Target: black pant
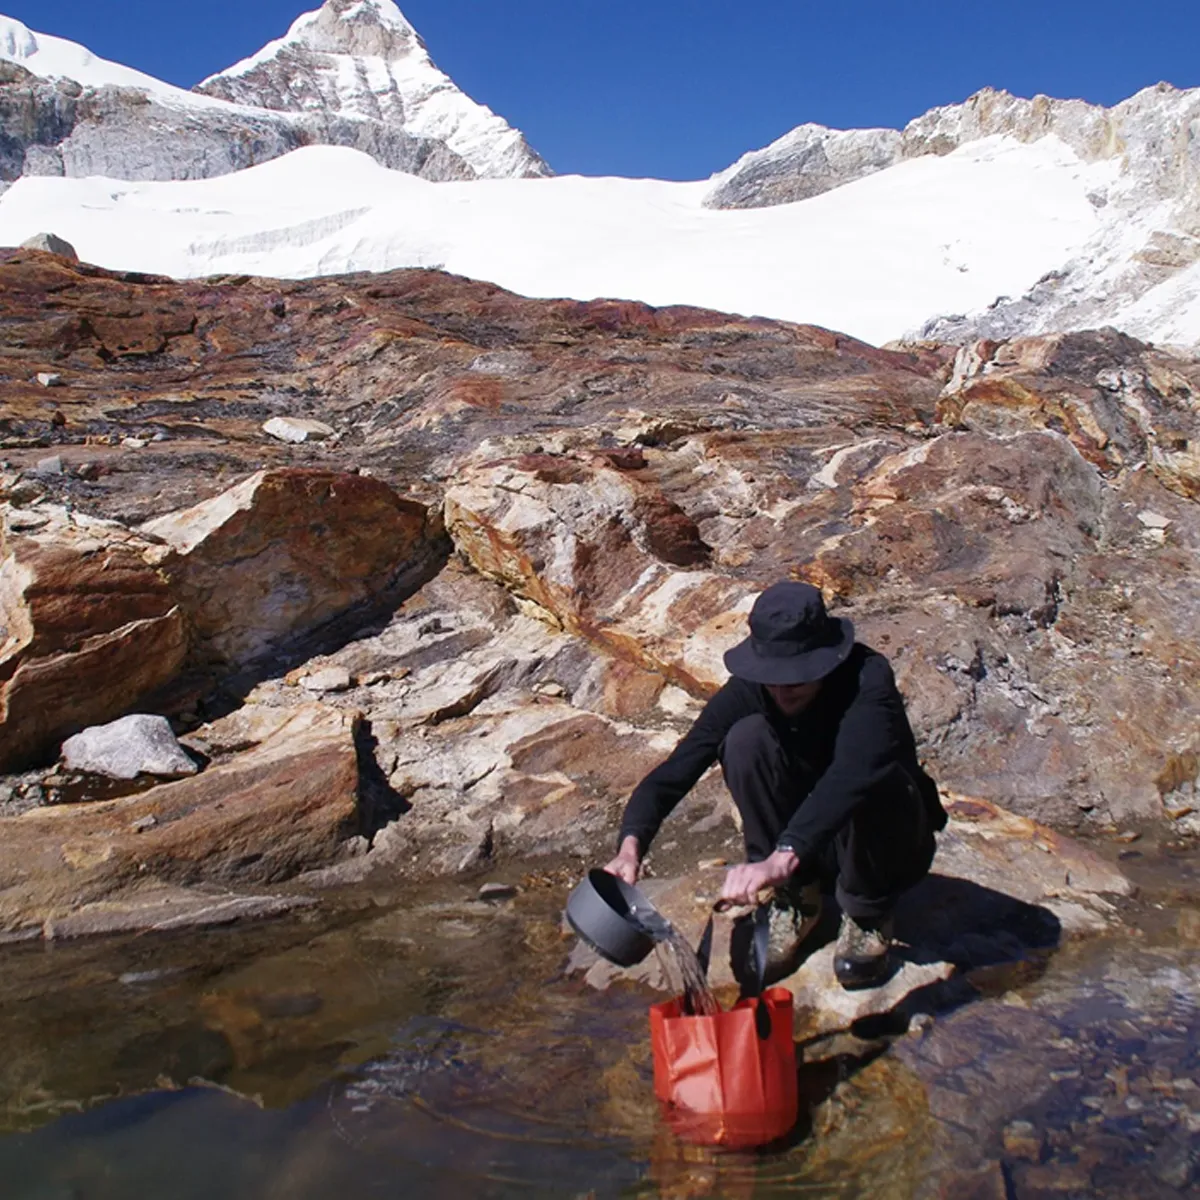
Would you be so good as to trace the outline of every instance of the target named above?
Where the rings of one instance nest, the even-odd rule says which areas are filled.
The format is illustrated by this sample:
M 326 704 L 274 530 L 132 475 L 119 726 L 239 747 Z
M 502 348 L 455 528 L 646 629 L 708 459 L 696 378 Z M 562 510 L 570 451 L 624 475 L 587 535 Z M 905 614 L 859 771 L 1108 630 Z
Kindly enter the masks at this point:
M 897 763 L 893 778 L 859 806 L 812 862 L 802 862 L 795 878 L 800 884 L 820 880 L 824 891 L 833 890 L 843 911 L 855 919 L 878 919 L 890 912 L 899 894 L 926 876 L 932 863 L 935 843 L 926 806 L 911 774 Z M 806 798 L 813 782 L 810 772 L 791 757 L 771 723 L 760 713 L 740 719 L 730 730 L 721 748 L 720 759 L 726 782 L 741 816 L 748 861 L 760 861 L 769 856 L 794 813 Z

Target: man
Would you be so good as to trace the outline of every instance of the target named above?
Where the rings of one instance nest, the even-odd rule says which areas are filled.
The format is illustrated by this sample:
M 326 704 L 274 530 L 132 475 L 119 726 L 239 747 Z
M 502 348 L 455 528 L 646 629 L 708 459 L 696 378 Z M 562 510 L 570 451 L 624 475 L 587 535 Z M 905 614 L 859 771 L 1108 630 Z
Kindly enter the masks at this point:
M 735 903 L 753 903 L 761 889 L 774 887 L 768 969 L 777 970 L 818 922 L 822 882 L 834 890 L 843 915 L 834 958 L 835 974 L 845 988 L 873 986 L 887 974 L 892 931 L 891 916 L 897 896 L 927 874 L 935 850 L 934 833 L 947 823 L 934 783 L 921 769 L 902 700 L 886 657 L 855 640 L 851 621 L 828 617 L 820 592 L 809 584 L 785 582 L 771 586 L 757 598 L 749 617 L 749 637 L 724 655 L 731 678 L 712 698 L 671 755 L 636 787 L 621 822 L 618 855 L 605 869 L 632 884 L 637 881 L 643 857 L 660 824 L 709 767 L 718 760 L 742 821 L 747 862 L 728 871 L 720 898 Z

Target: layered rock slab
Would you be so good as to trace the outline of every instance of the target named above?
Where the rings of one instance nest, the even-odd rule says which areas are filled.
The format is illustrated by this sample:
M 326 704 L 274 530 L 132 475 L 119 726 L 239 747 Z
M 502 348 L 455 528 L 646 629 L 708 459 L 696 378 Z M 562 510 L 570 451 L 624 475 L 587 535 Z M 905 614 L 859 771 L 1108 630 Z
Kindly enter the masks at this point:
M 172 914 L 163 911 L 164 887 L 208 886 L 201 901 L 187 901 L 197 924 L 205 922 L 196 910 L 208 910 L 218 924 L 238 912 L 238 889 L 279 882 L 335 860 L 347 840 L 359 833 L 357 715 L 308 704 L 258 729 L 259 744 L 211 766 L 201 774 L 117 800 L 40 809 L 0 821 L 0 930 L 12 935 L 39 930 L 48 937 L 63 932 L 160 924 Z M 227 889 L 223 899 L 211 891 L 211 884 Z M 256 907 L 248 901 L 240 907 L 251 913 Z M 174 904 L 186 899 L 175 892 Z
M 283 641 L 314 628 L 357 605 L 371 605 L 396 587 L 404 570 L 412 570 L 430 547 L 424 506 L 398 496 L 387 484 L 369 477 L 318 470 L 261 471 L 210 501 L 145 523 L 141 532 L 160 543 L 149 555 L 167 579 L 189 622 L 194 655 L 234 666 L 262 657 Z
M 60 510 L 47 513 L 41 527 L 15 534 L 0 529 L 0 770 L 21 766 L 70 733 L 123 715 L 142 697 L 173 678 L 186 657 L 187 641 L 184 617 L 165 577 L 144 559 L 150 543 L 112 523 L 79 521 Z
M 90 519 L 50 504 L 27 510 L 6 509 L 6 530 L 0 538 L 0 708 L 0 769 L 18 767 L 52 752 L 66 736 L 124 715 L 171 682 L 184 666 L 220 672 L 240 668 L 347 613 L 394 602 L 436 564 L 441 553 L 440 530 L 421 504 L 401 497 L 382 481 L 349 473 L 287 468 L 260 472 L 198 507 L 157 518 L 136 533 L 115 522 Z

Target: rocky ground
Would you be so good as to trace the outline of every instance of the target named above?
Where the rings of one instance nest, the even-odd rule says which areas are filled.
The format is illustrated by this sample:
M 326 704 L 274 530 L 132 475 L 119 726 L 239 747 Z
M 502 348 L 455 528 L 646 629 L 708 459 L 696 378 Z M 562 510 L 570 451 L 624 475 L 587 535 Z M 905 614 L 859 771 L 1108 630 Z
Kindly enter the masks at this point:
M 97 1096 L 148 1088 L 164 1068 L 291 1104 L 334 1070 L 363 1071 L 333 1115 L 391 1148 L 394 1117 L 371 1133 L 378 1104 L 409 1096 L 414 1059 L 393 1038 L 396 987 L 416 1013 L 474 1014 L 483 974 L 508 980 L 482 1021 L 506 1056 L 488 1087 L 508 1090 L 536 1060 L 540 1088 L 519 1101 L 520 1120 L 543 1120 L 553 1088 L 571 1129 L 647 1129 L 642 993 L 577 948 L 562 978 L 561 896 L 582 868 L 605 858 L 628 790 L 670 747 L 722 675 L 720 659 L 760 587 L 783 576 L 813 580 L 894 663 L 925 758 L 952 814 L 931 877 L 904 899 L 896 973 L 882 989 L 851 995 L 831 984 L 831 912 L 815 951 L 792 977 L 813 1141 L 760 1171 L 876 1181 L 885 1195 L 1041 1195 L 1095 1186 L 1104 1194 L 1182 1195 L 1195 1177 L 1194 1006 L 1185 1007 L 1200 910 L 1188 861 L 1196 835 L 1200 363 L 1108 332 L 888 352 L 815 328 L 630 304 L 532 301 L 444 274 L 416 271 L 291 283 L 243 278 L 185 282 L 111 274 L 38 250 L 0 251 L 0 940 L 10 944 L 9 1124 L 23 1129 Z M 724 788 L 713 774 L 682 804 L 649 856 L 647 888 L 693 937 L 740 840 Z M 185 754 L 131 779 L 95 774 L 96 733 L 60 756 L 66 737 L 134 713 L 167 716 Z M 247 926 L 221 944 L 114 937 L 98 960 L 80 935 L 175 931 L 291 912 L 273 941 Z M 647 1149 L 663 1187 L 754 1188 L 737 1163 L 707 1165 Z M 65 968 L 32 943 L 69 939 L 80 968 L 61 997 L 47 999 Z M 558 983 L 512 1009 L 533 964 Z M 342 1171 L 333 1135 L 296 1151 Z M 432 1079 L 454 1090 L 463 1055 L 445 1052 Z M 450 1165 L 479 1142 L 436 1142 Z M 665 985 L 654 958 L 628 978 Z M 730 990 L 723 945 L 714 958 L 717 989 Z M 504 934 L 482 959 L 462 942 Z M 520 1048 L 554 1046 L 555 1071 Z M 607 989 L 604 1032 L 588 986 Z M 592 1161 L 570 1141 L 572 1170 Z M 93 1032 L 97 997 L 112 1009 Z
M 635 304 L 528 301 L 483 284 L 422 270 L 297 282 L 228 278 L 188 282 L 112 274 L 46 252 L 0 251 L 3 555 L 0 565 L 0 767 L 0 922 L 8 939 L 216 918 L 288 904 L 278 887 L 299 876 L 307 888 L 382 872 L 428 877 L 549 851 L 601 858 L 628 789 L 662 755 L 722 675 L 720 652 L 739 636 L 753 594 L 778 577 L 809 578 L 894 662 L 926 761 L 947 792 L 966 798 L 943 849 L 960 877 L 985 870 L 970 844 L 1044 844 L 1055 861 L 1070 853 L 1032 824 L 1126 840 L 1147 825 L 1194 831 L 1200 462 L 1196 455 L 1200 364 L 1109 332 L 888 352 L 821 329 Z M 115 784 L 54 765 L 65 736 L 136 711 L 166 714 L 202 771 L 181 781 Z M 733 830 L 717 780 L 700 788 L 695 822 L 721 839 Z M 1046 896 L 1051 886 L 1035 871 L 1006 890 Z M 1110 879 L 1082 891 L 1123 890 Z

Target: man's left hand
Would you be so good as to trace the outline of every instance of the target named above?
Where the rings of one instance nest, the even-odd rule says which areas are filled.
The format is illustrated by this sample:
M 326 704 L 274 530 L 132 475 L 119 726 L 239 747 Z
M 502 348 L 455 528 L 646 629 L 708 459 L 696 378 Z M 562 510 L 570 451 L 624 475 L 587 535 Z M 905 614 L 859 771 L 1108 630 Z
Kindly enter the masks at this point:
M 800 863 L 796 854 L 787 850 L 778 850 L 762 862 L 742 864 L 733 868 L 727 873 L 719 900 L 734 904 L 756 904 L 759 891 L 783 883 L 790 877 Z

